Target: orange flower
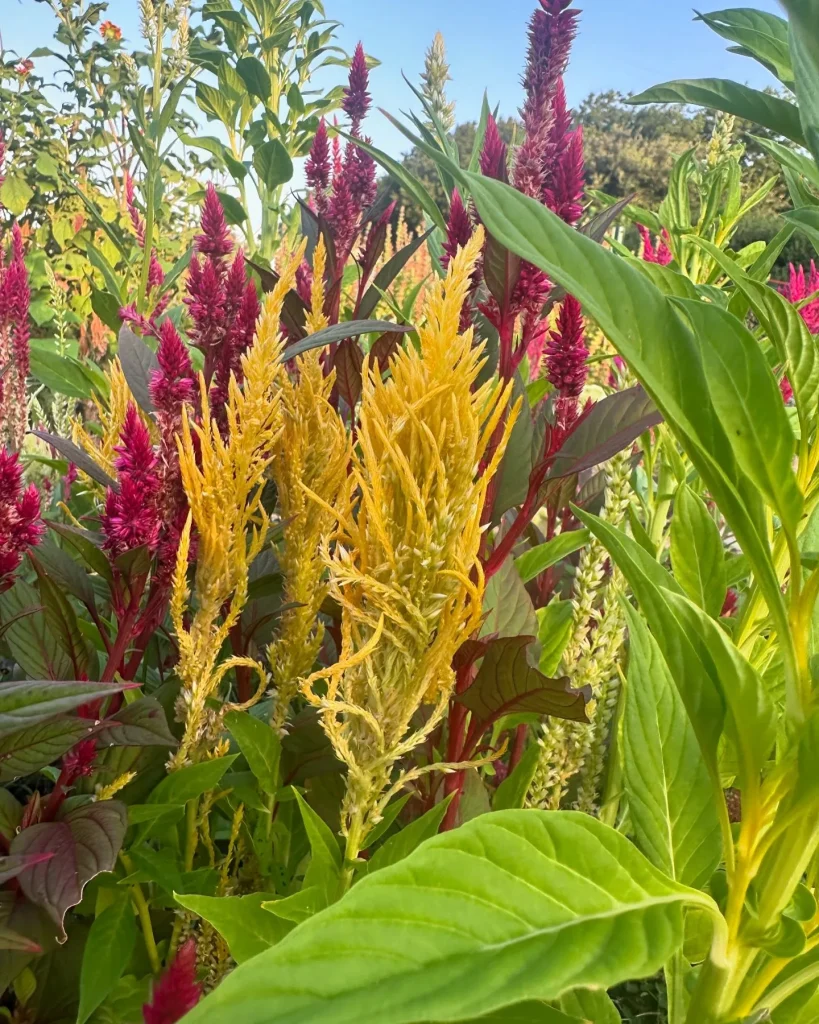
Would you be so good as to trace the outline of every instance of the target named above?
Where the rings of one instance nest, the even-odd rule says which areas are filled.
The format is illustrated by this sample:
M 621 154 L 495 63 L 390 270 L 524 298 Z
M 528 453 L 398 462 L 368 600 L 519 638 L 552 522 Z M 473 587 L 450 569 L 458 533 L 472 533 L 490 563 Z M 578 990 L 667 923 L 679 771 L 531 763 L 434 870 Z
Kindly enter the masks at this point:
M 122 30 L 110 20 L 109 20 L 104 22 L 100 26 L 100 33 L 103 39 L 107 41 L 119 41 L 122 37 Z

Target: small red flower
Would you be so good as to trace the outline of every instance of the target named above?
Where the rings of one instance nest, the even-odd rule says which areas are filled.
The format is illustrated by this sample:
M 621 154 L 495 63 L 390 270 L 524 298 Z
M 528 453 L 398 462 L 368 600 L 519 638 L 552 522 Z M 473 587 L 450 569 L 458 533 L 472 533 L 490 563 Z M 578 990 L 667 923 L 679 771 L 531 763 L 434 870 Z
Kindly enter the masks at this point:
M 106 41 L 120 41 L 122 38 L 122 30 L 116 25 L 112 21 L 108 20 L 100 24 L 100 36 Z
M 15 73 L 22 79 L 27 78 L 34 68 L 34 62 L 30 59 L 25 59 L 17 64 L 14 69 Z

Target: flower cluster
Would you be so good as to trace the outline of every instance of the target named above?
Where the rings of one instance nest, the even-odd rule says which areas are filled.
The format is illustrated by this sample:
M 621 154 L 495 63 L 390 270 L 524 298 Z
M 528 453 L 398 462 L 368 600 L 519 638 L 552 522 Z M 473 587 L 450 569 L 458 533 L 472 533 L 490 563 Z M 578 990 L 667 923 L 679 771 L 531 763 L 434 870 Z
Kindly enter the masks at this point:
M 29 334 L 28 319 L 30 296 L 28 274 L 25 264 L 22 235 L 16 224 L 12 230 L 11 250 L 6 259 L 0 248 L 0 442 L 5 441 L 18 450 L 22 445 L 26 427 L 26 380 L 29 370 Z
M 572 295 L 567 295 L 561 306 L 556 329 L 551 331 L 546 348 L 548 377 L 557 394 L 556 422 L 566 429 L 570 427 L 577 415 L 577 403 L 585 385 L 587 374 L 586 360 L 589 352 L 585 344 L 584 323 L 580 303 Z
M 181 945 L 166 971 L 154 986 L 150 1003 L 143 1005 L 142 1011 L 144 1024 L 175 1024 L 197 1005 L 202 993 L 202 988 L 196 979 L 197 950 L 195 940 L 191 938 Z
M 797 267 L 791 264 L 789 268 L 789 280 L 782 288 L 782 293 L 792 304 L 803 303 L 800 308 L 800 313 L 809 330 L 813 334 L 819 334 L 819 271 L 812 260 L 807 275 L 804 267 Z M 812 296 L 811 301 L 803 302 Z
M 672 262 L 673 256 L 669 244 L 670 239 L 667 230 L 663 229 L 655 245 L 648 228 L 641 224 L 637 225 L 642 245 L 642 259 L 646 262 L 665 266 Z
M 41 504 L 40 496 L 34 484 L 23 490 L 22 482 L 22 468 L 17 454 L 0 447 L 0 592 L 9 588 L 13 583 L 13 576 L 27 550 L 39 543 L 45 528 L 40 520 Z

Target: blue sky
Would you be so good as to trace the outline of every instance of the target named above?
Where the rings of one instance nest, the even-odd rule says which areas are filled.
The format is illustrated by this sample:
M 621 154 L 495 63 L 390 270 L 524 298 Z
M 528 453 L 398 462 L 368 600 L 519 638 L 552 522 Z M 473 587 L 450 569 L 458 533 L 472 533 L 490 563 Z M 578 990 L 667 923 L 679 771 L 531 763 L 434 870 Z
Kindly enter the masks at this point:
M 325 0 L 328 15 L 342 22 L 341 43 L 349 50 L 361 38 L 368 52 L 383 62 L 371 78 L 375 104 L 396 113 L 409 104 L 410 93 L 401 79 L 402 70 L 415 82 L 422 67 L 424 51 L 437 29 L 445 35 L 453 75 L 450 92 L 460 120 L 477 118 L 484 87 L 505 116 L 513 114 L 521 101 L 520 76 L 526 49 L 526 24 L 536 0 Z M 611 89 L 634 91 L 676 77 L 725 76 L 762 88 L 772 80 L 756 63 L 725 52 L 728 44 L 696 21 L 688 0 L 577 0 L 582 12 L 581 25 L 567 79 L 568 99 L 574 104 L 590 92 Z M 32 0 L 0 0 L 3 16 L 0 22 L 4 45 L 24 54 L 48 42 L 53 17 L 47 7 Z M 376 143 L 396 155 L 407 147 L 403 138 L 375 111 L 366 125 Z M 134 39 L 137 27 L 137 0 L 110 0 L 109 16 Z M 739 3 L 702 0 L 703 11 L 744 5 Z M 748 4 L 780 14 L 776 0 L 749 0 Z

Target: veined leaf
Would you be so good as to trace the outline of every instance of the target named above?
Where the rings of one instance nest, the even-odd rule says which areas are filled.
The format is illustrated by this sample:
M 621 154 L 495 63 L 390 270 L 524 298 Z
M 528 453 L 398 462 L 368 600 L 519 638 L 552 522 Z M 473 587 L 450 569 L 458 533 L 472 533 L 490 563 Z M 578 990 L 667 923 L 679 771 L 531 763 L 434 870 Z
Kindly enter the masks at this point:
M 217 787 L 227 769 L 232 765 L 238 755 L 231 755 L 187 766 L 169 775 L 158 784 L 151 793 L 148 802 L 152 804 L 184 804 Z
M 795 80 L 790 56 L 788 24 L 785 20 L 768 12 L 746 8 L 737 8 L 696 15 L 699 19 L 724 38 L 740 45 L 735 51 L 754 58 L 786 85 L 792 85 Z
M 515 559 L 514 566 L 525 584 L 550 567 L 586 545 L 590 536 L 587 530 L 573 530 L 558 535 L 550 540 L 531 549 Z
M 127 383 L 139 407 L 149 414 L 155 412 L 150 393 L 151 375 L 160 369 L 157 357 L 150 347 L 127 326 L 122 326 L 118 336 L 118 354 Z
M 174 894 L 176 903 L 210 923 L 227 943 L 233 958 L 240 964 L 276 944 L 292 929 L 292 925 L 264 909 L 261 904 L 277 899 L 273 893 L 256 892 L 245 896 L 225 896 L 213 897 L 189 894 L 185 895 Z
M 652 974 L 682 942 L 684 905 L 713 906 L 709 898 L 662 876 L 624 837 L 589 816 L 572 812 L 505 811 L 479 816 L 459 829 L 434 838 L 401 863 L 363 878 L 340 902 L 299 927 L 276 946 L 238 968 L 188 1016 L 186 1024 L 215 1024 L 229 1014 L 248 1024 L 406 1024 L 470 1019 L 530 1000 L 553 1000 L 578 987 L 607 987 L 627 978 Z
M 274 795 L 279 787 L 279 766 L 281 755 L 281 742 L 278 735 L 267 722 L 262 721 L 245 712 L 233 711 L 225 715 L 225 724 L 232 734 L 262 790 L 269 795 Z
M 132 683 L 102 683 L 83 681 L 52 681 L 18 680 L 0 684 L 0 737 L 17 733 L 23 728 L 27 728 L 68 713 L 81 705 L 100 698 L 107 697 L 137 685 Z
M 601 989 L 578 988 L 561 997 L 558 1004 L 561 1010 L 572 1014 L 579 1019 L 589 1021 L 593 1024 L 621 1024 L 621 1017 L 615 1005 L 605 991 Z
M 127 893 L 123 892 L 120 897 L 102 911 L 92 924 L 84 947 L 80 980 L 80 998 L 76 1024 L 83 1024 L 108 996 L 118 981 L 129 961 L 134 947 L 137 932 L 133 909 Z
M 687 596 L 714 618 L 718 617 L 723 606 L 727 588 L 724 549 L 717 526 L 701 498 L 692 491 L 687 485 L 683 483 L 677 491 L 671 527 L 671 557 L 674 574 Z
M 796 84 L 796 92 L 805 143 L 819 165 L 819 27 L 816 0 L 782 0 L 789 14 L 790 30 L 790 49 Z
M 60 717 L 50 721 L 43 721 L 14 733 L 2 736 L 0 740 L 0 783 L 7 783 L 17 778 L 34 773 L 56 761 L 79 741 L 92 735 L 94 731 L 94 723 L 88 719 Z
M 177 741 L 170 732 L 165 711 L 157 699 L 150 695 L 141 697 L 127 705 L 103 722 L 97 735 L 100 745 L 141 747 L 154 746 L 168 747 L 175 746 Z
M 815 207 L 807 207 L 786 212 L 783 216 L 807 236 L 819 254 L 819 206 Z
M 623 724 L 623 782 L 637 844 L 655 866 L 683 884 L 702 888 L 718 865 L 721 854 L 721 839 L 708 772 L 700 757 L 695 734 L 660 649 L 641 618 L 628 604 L 624 604 L 629 628 L 629 662 Z
M 665 103 L 679 103 L 702 106 L 728 113 L 761 125 L 778 134 L 783 135 L 800 145 L 806 144 L 797 106 L 779 98 L 726 79 L 707 78 L 694 80 L 678 80 L 655 86 L 627 100 L 630 104 Z
M 489 230 L 577 297 L 630 364 L 676 434 L 729 523 L 754 570 L 777 629 L 781 636 L 789 636 L 787 614 L 769 550 L 760 495 L 745 470 L 754 437 L 742 436 L 735 452 L 733 410 L 727 423 L 722 421 L 732 403 L 727 391 L 737 388 L 723 379 L 728 371 L 724 361 L 715 388 L 719 402 L 713 399 L 701 349 L 709 343 L 721 345 L 707 362 L 726 360 L 728 350 L 741 355 L 741 386 L 767 375 L 762 394 L 767 415 L 776 385 L 756 340 L 736 320 L 730 324 L 732 339 L 724 350 L 720 335 L 733 319 L 714 306 L 699 303 L 703 309 L 688 313 L 694 303 L 665 298 L 641 273 L 624 260 L 578 234 L 542 205 L 499 182 L 468 174 L 471 190 L 481 217 Z M 787 439 L 781 435 L 781 408 L 772 411 L 776 441 L 776 469 L 787 460 L 784 476 L 774 484 L 779 499 L 783 482 L 788 490 L 788 517 L 793 513 L 794 486 Z M 705 331 L 704 339 L 695 337 L 692 324 Z M 770 458 L 767 451 L 755 455 L 760 463 Z M 757 467 L 753 473 L 769 476 L 768 470 Z M 758 396 L 752 395 L 752 406 L 758 409 Z

